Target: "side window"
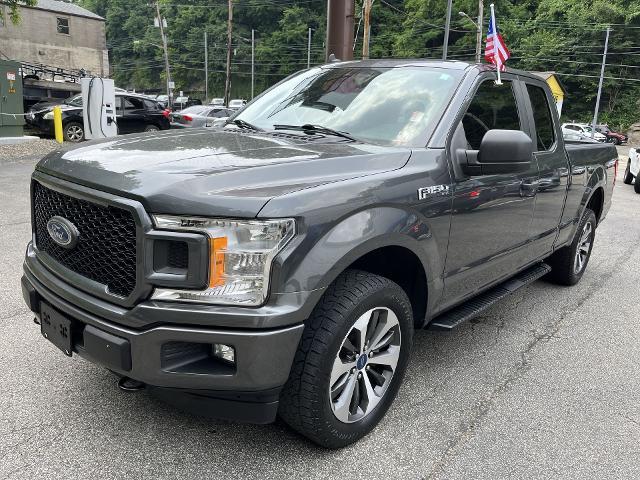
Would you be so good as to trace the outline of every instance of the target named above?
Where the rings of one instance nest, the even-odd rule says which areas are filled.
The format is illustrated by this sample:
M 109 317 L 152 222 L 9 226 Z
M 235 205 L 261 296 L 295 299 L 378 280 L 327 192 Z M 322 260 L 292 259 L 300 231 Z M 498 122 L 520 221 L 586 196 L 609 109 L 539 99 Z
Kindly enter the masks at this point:
M 159 109 L 157 104 L 155 102 L 148 100 L 144 100 L 144 105 L 146 110 L 152 111 L 156 111 Z
M 68 18 L 60 17 L 56 17 L 57 28 L 57 32 L 63 34 L 69 35 L 70 34 L 69 27 L 69 20 Z
M 123 97 L 125 114 L 137 110 L 144 110 L 144 104 L 142 100 L 138 98 L 132 97 Z
M 555 134 L 551 111 L 545 91 L 540 87 L 528 84 L 527 89 L 531 102 L 533 113 L 536 132 L 537 146 L 537 151 L 545 151 L 551 148 L 555 141 Z
M 488 130 L 495 129 L 521 130 L 521 123 L 511 82 L 503 80 L 503 85 L 495 85 L 493 81 L 485 81 L 479 87 L 462 121 L 463 127 L 470 149 L 479 150 L 482 139 Z

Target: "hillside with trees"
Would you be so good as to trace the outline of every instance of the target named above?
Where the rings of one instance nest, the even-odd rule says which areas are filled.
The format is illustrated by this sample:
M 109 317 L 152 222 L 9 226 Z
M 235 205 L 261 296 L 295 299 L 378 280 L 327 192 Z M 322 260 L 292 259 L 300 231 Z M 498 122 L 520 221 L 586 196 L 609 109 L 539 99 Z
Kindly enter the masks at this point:
M 613 126 L 625 128 L 640 119 L 640 2 L 636 0 L 497 0 L 495 4 L 499 26 L 512 54 L 509 66 L 528 70 L 557 72 L 569 93 L 564 106 L 564 118 L 589 122 L 593 111 L 607 25 L 611 30 L 601 109 L 601 120 Z M 255 29 L 256 40 L 255 65 L 257 93 L 291 73 L 307 66 L 307 29 L 312 28 L 311 64 L 323 63 L 326 22 L 326 0 L 234 0 L 232 97 L 249 97 L 251 72 L 251 30 Z M 227 0 L 162 0 L 159 6 L 166 19 L 172 72 L 177 89 L 204 97 L 204 31 L 208 34 L 209 97 L 223 94 L 226 54 Z M 107 38 L 114 79 L 119 86 L 157 92 L 163 91 L 164 66 L 158 28 L 154 27 L 154 6 L 148 2 L 124 0 L 78 0 L 81 5 L 107 18 Z M 414 57 L 441 58 L 447 2 L 441 0 L 375 0 L 372 11 L 371 57 Z M 474 61 L 476 34 L 474 24 L 457 13 L 463 11 L 476 19 L 478 4 L 477 0 L 455 0 L 453 9 L 452 28 L 449 45 L 449 58 Z M 361 53 L 363 29 L 360 25 L 355 48 L 356 59 Z M 356 0 L 356 27 L 361 15 L 362 0 Z M 485 31 L 488 21 L 488 1 L 485 5 Z

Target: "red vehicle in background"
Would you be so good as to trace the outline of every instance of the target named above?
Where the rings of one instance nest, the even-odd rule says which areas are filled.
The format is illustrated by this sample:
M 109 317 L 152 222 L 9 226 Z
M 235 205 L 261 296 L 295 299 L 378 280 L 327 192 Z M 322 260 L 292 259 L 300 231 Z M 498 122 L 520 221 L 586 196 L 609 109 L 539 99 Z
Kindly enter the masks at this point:
M 612 131 L 608 126 L 609 125 L 604 124 L 604 125 L 596 125 L 596 131 L 603 134 L 607 137 L 606 141 L 615 145 L 619 145 L 627 143 L 628 139 L 627 135 Z

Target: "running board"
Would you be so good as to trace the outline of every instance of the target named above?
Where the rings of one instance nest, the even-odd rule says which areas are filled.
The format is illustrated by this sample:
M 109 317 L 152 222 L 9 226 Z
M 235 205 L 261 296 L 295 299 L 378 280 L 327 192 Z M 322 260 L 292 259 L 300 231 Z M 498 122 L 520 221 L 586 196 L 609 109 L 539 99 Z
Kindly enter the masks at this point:
M 499 285 L 444 313 L 433 320 L 425 328 L 439 330 L 450 330 L 480 314 L 491 306 L 517 290 L 537 280 L 551 271 L 551 267 L 543 262 L 523 271 Z

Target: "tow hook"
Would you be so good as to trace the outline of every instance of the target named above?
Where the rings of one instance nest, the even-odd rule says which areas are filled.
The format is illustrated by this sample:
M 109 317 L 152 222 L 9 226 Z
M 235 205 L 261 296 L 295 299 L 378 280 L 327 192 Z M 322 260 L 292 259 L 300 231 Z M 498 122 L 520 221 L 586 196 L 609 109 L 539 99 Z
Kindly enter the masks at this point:
M 128 392 L 136 392 L 144 389 L 146 385 L 142 382 L 132 379 L 128 377 L 122 377 L 118 382 L 118 387 L 122 390 Z

